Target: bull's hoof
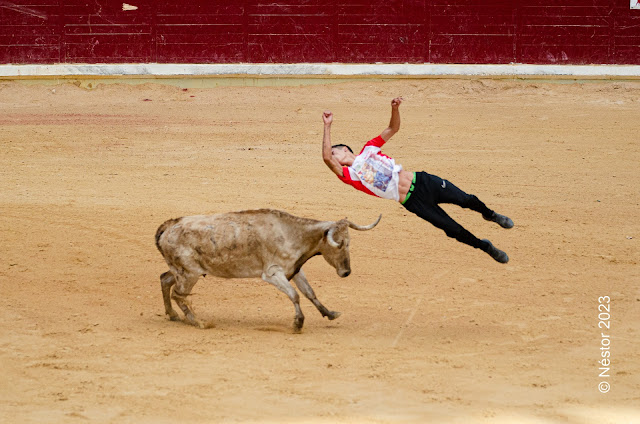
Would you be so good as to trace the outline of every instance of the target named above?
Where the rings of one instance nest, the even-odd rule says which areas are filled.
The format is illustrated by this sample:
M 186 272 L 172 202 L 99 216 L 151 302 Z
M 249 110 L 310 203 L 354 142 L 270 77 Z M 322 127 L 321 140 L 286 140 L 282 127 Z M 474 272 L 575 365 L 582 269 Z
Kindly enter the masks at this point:
M 180 321 L 180 317 L 179 316 L 175 311 L 172 311 L 166 314 L 168 317 L 170 321 Z
M 304 322 L 304 317 L 298 318 L 297 316 L 294 320 L 293 326 L 293 330 L 295 333 L 299 333 L 303 330 L 302 329 Z
M 333 311 L 329 311 L 329 313 L 325 316 L 330 320 L 334 320 L 341 316 L 341 312 Z

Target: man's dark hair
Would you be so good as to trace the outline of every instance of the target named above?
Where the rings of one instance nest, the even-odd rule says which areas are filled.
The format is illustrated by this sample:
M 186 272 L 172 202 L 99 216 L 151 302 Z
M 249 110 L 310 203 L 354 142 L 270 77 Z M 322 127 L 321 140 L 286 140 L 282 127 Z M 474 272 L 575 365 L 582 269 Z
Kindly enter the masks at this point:
M 352 154 L 353 152 L 353 150 L 348 146 L 344 144 L 335 144 L 337 145 L 333 145 L 332 148 L 346 147 Z

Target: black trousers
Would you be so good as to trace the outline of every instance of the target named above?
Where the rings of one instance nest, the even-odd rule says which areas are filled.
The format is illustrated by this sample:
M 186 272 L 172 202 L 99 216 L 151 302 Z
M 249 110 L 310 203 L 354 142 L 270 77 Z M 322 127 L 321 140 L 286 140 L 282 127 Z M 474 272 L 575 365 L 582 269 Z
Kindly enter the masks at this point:
M 436 227 L 443 230 L 448 236 L 473 247 L 488 251 L 489 243 L 482 241 L 465 229 L 447 214 L 438 204 L 444 203 L 453 204 L 479 212 L 486 217 L 493 216 L 493 211 L 489 208 L 474 195 L 467 194 L 449 181 L 425 172 L 417 172 L 413 190 L 403 205 L 406 209 L 429 222 Z

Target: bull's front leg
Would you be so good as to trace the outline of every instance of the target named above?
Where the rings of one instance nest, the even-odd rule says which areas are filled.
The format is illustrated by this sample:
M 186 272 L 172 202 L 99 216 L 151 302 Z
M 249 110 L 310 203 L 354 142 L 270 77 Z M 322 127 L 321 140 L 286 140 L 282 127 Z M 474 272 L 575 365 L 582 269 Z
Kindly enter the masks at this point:
M 339 317 L 342 313 L 335 311 L 330 311 L 317 299 L 315 294 L 308 282 L 305 275 L 301 269 L 293 278 L 293 280 L 296 284 L 298 288 L 316 307 L 323 317 L 327 317 L 329 320 L 333 320 Z
M 289 282 L 282 268 L 278 266 L 272 266 L 262 273 L 262 278 L 263 280 L 273 285 L 288 296 L 293 303 L 295 308 L 295 315 L 293 327 L 295 332 L 300 332 L 304 323 L 304 317 L 299 304 L 299 295 Z

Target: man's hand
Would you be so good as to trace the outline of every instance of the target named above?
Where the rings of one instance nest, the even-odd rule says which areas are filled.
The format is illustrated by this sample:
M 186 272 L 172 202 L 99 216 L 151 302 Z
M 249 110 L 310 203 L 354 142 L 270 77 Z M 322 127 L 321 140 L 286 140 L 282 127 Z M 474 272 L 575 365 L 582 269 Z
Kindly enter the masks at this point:
M 323 144 L 322 151 L 323 159 L 325 163 L 334 173 L 340 177 L 343 177 L 343 169 L 338 160 L 333 157 L 331 144 L 331 126 L 333 119 L 333 115 L 331 111 L 325 110 L 322 116 L 324 124 Z
M 327 110 L 323 112 L 323 116 L 322 116 L 324 124 L 327 125 L 331 125 L 333 120 L 333 115 L 331 111 Z
M 383 132 L 382 130 L 381 136 L 385 142 L 389 140 L 392 136 L 398 132 L 400 127 L 400 120 L 399 107 L 403 100 L 403 97 L 395 97 L 391 102 L 392 109 L 391 112 L 391 117 L 389 125 Z

